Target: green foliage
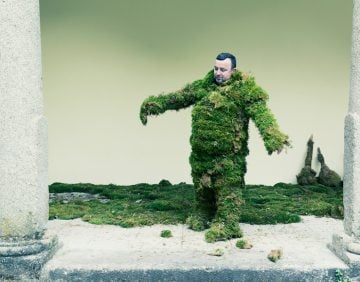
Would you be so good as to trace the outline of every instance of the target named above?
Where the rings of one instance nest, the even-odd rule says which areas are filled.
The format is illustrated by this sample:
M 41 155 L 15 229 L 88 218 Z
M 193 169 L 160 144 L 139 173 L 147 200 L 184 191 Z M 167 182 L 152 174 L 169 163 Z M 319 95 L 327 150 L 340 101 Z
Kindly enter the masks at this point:
M 245 245 L 246 245 L 246 241 L 244 240 L 237 240 L 236 245 L 236 247 L 240 249 L 244 249 Z
M 168 238 L 173 237 L 171 230 L 162 230 L 160 236 L 164 238 Z
M 50 219 L 58 218 L 65 219 L 80 218 L 91 223 L 98 224 L 108 224 L 119 225 L 123 227 L 128 227 L 158 224 L 156 223 L 171 224 L 184 223 L 189 211 L 193 204 L 193 196 L 192 185 L 184 184 L 172 185 L 164 187 L 157 184 L 152 185 L 143 183 L 129 186 L 105 185 L 81 184 L 69 184 L 55 183 L 49 186 L 50 192 L 84 192 L 103 195 L 109 198 L 111 201 L 105 204 L 98 201 L 80 202 L 73 202 L 66 204 L 55 202 L 50 205 Z
M 205 233 L 205 238 L 206 242 L 211 243 L 215 243 L 213 242 L 225 240 L 233 238 L 239 238 L 243 236 L 243 234 L 238 225 L 238 223 L 236 224 L 232 224 L 233 220 L 232 222 L 214 222 L 211 226 L 209 230 Z
M 212 252 L 207 255 L 215 256 L 219 257 L 224 255 L 224 251 L 222 249 L 218 248 L 219 249 L 216 249 Z
M 111 201 L 105 204 L 98 201 L 61 203 L 55 202 L 50 204 L 50 219 L 67 219 L 80 218 L 95 224 L 111 224 L 126 227 L 159 224 L 173 224 L 184 223 L 191 213 L 195 205 L 194 186 L 187 184 L 180 184 L 163 187 L 156 184 L 140 184 L 128 186 L 81 184 L 71 184 L 55 183 L 49 186 L 50 192 L 85 192 L 107 196 Z M 255 224 L 270 224 L 300 222 L 300 215 L 309 215 L 326 216 L 343 219 L 342 190 L 337 188 L 333 188 L 320 185 L 304 186 L 283 183 L 279 183 L 274 186 L 252 185 L 247 185 L 242 194 L 243 203 L 238 211 L 240 222 Z M 203 227 L 199 228 L 200 231 L 208 227 L 208 219 L 202 219 Z
M 190 227 L 189 228 L 195 231 L 200 231 L 205 230 L 208 226 L 209 222 L 209 218 L 205 217 L 207 216 L 202 216 L 198 214 L 192 214 L 194 215 L 190 215 L 186 220 L 186 224 Z
M 242 249 L 250 249 L 252 248 L 252 244 L 249 244 L 251 243 L 247 240 L 246 240 L 240 239 L 242 240 L 237 240 L 236 245 L 237 248 Z
M 184 207 L 182 205 L 178 205 L 168 202 L 170 201 L 164 200 L 156 200 L 145 204 L 144 205 L 147 209 L 157 211 L 165 211 L 176 210 L 180 210 Z
M 171 182 L 165 179 L 162 179 L 159 183 L 160 186 L 171 186 L 172 185 Z
M 265 147 L 269 154 L 275 151 L 280 151 L 285 146 L 289 145 L 288 136 L 281 133 L 273 115 L 266 105 L 268 97 L 267 93 L 257 86 L 253 77 L 235 70 L 232 74 L 230 79 L 220 85 L 215 84 L 213 71 L 209 71 L 205 78 L 187 85 L 182 89 L 173 93 L 151 96 L 144 101 L 140 110 L 140 118 L 143 124 L 147 124 L 147 115 L 158 115 L 168 110 L 178 110 L 193 105 L 192 118 L 192 131 L 190 139 L 192 150 L 190 158 L 191 171 L 196 194 L 196 210 L 194 215 L 190 217 L 188 221 L 191 228 L 198 231 L 206 227 L 205 219 L 215 217 L 210 229 L 205 235 L 208 242 L 227 239 L 242 236 L 238 225 L 242 203 L 240 191 L 244 186 L 244 176 L 246 172 L 246 163 L 245 159 L 249 152 L 248 147 L 248 133 L 249 119 L 253 120 L 264 140 Z M 157 207 L 164 207 L 158 203 Z
M 339 282 L 351 282 L 352 280 L 352 279 L 346 276 L 341 270 L 337 269 L 335 272 L 335 278 L 336 280 L 334 281 Z
M 275 263 L 276 262 L 280 259 L 281 259 L 281 258 L 283 254 L 281 249 L 276 249 L 274 250 L 270 250 L 272 251 L 268 254 L 267 258 L 271 261 Z

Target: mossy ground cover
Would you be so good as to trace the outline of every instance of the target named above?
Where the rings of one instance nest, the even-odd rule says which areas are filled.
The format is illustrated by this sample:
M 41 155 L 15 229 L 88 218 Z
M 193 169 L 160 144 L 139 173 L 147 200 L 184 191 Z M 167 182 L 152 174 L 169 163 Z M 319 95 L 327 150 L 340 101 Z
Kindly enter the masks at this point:
M 55 183 L 49 186 L 49 191 L 53 193 L 70 192 L 84 192 L 103 195 L 111 200 L 107 203 L 102 203 L 97 200 L 86 202 L 79 201 L 66 203 L 56 202 L 50 204 L 50 219 L 69 219 L 80 218 L 94 224 L 110 224 L 128 227 L 157 224 L 173 224 L 184 223 L 193 210 L 195 203 L 193 185 L 181 183 L 173 185 L 165 181 L 159 184 L 139 184 L 128 186 L 115 185 L 71 184 Z M 337 218 L 343 218 L 342 193 L 342 188 L 334 188 L 318 185 L 301 186 L 292 184 L 279 183 L 273 186 L 255 185 L 247 185 L 243 193 L 244 203 L 241 208 L 241 222 L 255 224 L 291 223 L 300 221 L 300 215 L 306 215 L 327 216 Z

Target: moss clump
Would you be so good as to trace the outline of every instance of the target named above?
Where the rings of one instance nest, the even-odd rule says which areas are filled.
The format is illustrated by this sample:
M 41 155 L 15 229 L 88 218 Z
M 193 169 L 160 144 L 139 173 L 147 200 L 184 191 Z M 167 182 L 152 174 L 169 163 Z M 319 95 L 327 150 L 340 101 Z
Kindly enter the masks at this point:
M 168 238 L 173 237 L 171 230 L 162 230 L 160 236 L 163 238 Z
M 342 182 L 340 176 L 334 171 L 329 168 L 325 163 L 325 161 L 324 157 L 321 152 L 320 148 L 318 148 L 318 153 L 317 158 L 321 165 L 321 169 L 317 178 L 318 182 L 321 184 L 332 187 L 340 187 L 342 186 Z
M 237 248 L 242 249 L 251 249 L 253 247 L 251 243 L 247 240 L 246 240 L 240 239 L 242 240 L 237 240 L 236 245 Z
M 204 230 L 209 227 L 209 221 L 210 219 L 205 216 L 201 216 L 200 214 L 192 214 L 186 219 L 186 223 L 190 228 L 191 229 L 195 231 L 200 231 Z
M 215 83 L 213 71 L 208 72 L 204 79 L 196 81 L 175 92 L 147 98 L 141 106 L 140 113 L 141 122 L 146 125 L 148 115 L 158 115 L 168 110 L 178 110 L 193 105 L 192 118 L 192 131 L 190 139 L 192 150 L 190 158 L 191 170 L 196 196 L 196 206 L 194 214 L 188 220 L 189 226 L 195 230 L 202 230 L 206 227 L 208 219 L 213 219 L 210 229 L 206 234 L 206 241 L 212 241 L 223 240 L 240 236 L 241 232 L 238 226 L 242 201 L 241 191 L 244 187 L 244 176 L 246 172 L 246 163 L 245 159 L 249 152 L 248 147 L 248 132 L 249 120 L 252 119 L 257 127 L 264 141 L 265 147 L 269 154 L 275 151 L 281 151 L 284 147 L 289 145 L 288 136 L 281 132 L 273 115 L 266 104 L 268 97 L 266 92 L 257 86 L 253 77 L 235 70 L 229 80 L 219 85 Z
M 342 271 L 338 269 L 335 272 L 335 276 L 336 282 L 352 282 L 354 281 L 350 278 Z
M 241 238 L 243 235 L 238 223 L 233 225 L 231 221 L 229 224 L 217 222 L 213 222 L 215 223 L 212 223 L 210 228 L 205 234 L 205 238 L 206 242 L 211 243 L 213 243 L 217 241 L 225 240 L 233 238 Z
M 159 183 L 160 186 L 171 186 L 172 185 L 171 182 L 165 179 L 162 179 Z
M 268 255 L 267 257 L 270 261 L 275 262 L 276 262 L 282 257 L 283 253 L 281 249 L 274 249 L 276 250 L 271 250 L 271 251 Z
M 177 206 L 177 205 L 166 200 L 155 200 L 144 204 L 146 208 L 151 209 L 149 210 L 162 211 L 179 210 L 183 207 L 180 205 Z
M 215 250 L 212 252 L 208 254 L 212 256 L 217 256 L 219 257 L 224 255 L 224 251 L 221 249 L 219 248 Z
M 297 179 L 297 183 L 300 185 L 312 185 L 317 183 L 316 175 L 316 171 L 314 171 L 311 167 L 312 162 L 313 146 L 314 142 L 313 141 L 313 136 L 310 136 L 310 137 L 307 143 L 307 154 L 305 160 L 305 164 L 304 166 L 300 172 L 296 177 Z

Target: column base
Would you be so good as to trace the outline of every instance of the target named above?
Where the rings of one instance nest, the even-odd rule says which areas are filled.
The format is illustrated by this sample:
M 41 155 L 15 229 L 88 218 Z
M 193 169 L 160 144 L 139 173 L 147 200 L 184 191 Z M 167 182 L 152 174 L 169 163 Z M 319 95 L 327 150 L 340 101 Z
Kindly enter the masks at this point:
M 344 233 L 340 234 L 334 234 L 332 238 L 332 243 L 328 245 L 329 249 L 334 253 L 347 264 L 351 267 L 360 268 L 360 242 L 356 242 L 353 238 Z
M 0 280 L 4 279 L 15 280 L 20 280 L 39 279 L 41 274 L 41 270 L 43 266 L 54 254 L 58 246 L 58 241 L 56 235 L 46 234 L 40 240 L 33 240 L 9 242 L 4 242 L 0 241 Z

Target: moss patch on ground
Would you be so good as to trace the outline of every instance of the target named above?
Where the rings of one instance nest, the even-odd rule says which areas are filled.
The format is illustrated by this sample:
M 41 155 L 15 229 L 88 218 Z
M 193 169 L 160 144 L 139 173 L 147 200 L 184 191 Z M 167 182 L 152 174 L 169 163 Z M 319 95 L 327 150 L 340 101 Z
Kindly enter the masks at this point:
M 67 203 L 55 202 L 50 204 L 50 219 L 69 219 L 80 218 L 94 224 L 110 224 L 128 227 L 158 224 L 173 224 L 184 223 L 193 210 L 195 203 L 195 198 L 193 185 L 181 183 L 173 186 L 169 183 L 153 184 L 140 184 L 125 186 L 113 185 L 74 184 L 55 183 L 49 186 L 50 193 L 73 192 L 84 192 L 94 194 L 100 194 L 110 199 L 109 203 L 102 203 L 97 200 L 86 202 L 77 201 Z M 292 184 L 279 183 L 273 186 L 255 185 L 247 185 L 243 193 L 244 203 L 241 208 L 240 222 L 255 224 L 271 224 L 300 222 L 300 215 L 326 216 L 343 219 L 342 189 L 316 185 L 303 186 Z

